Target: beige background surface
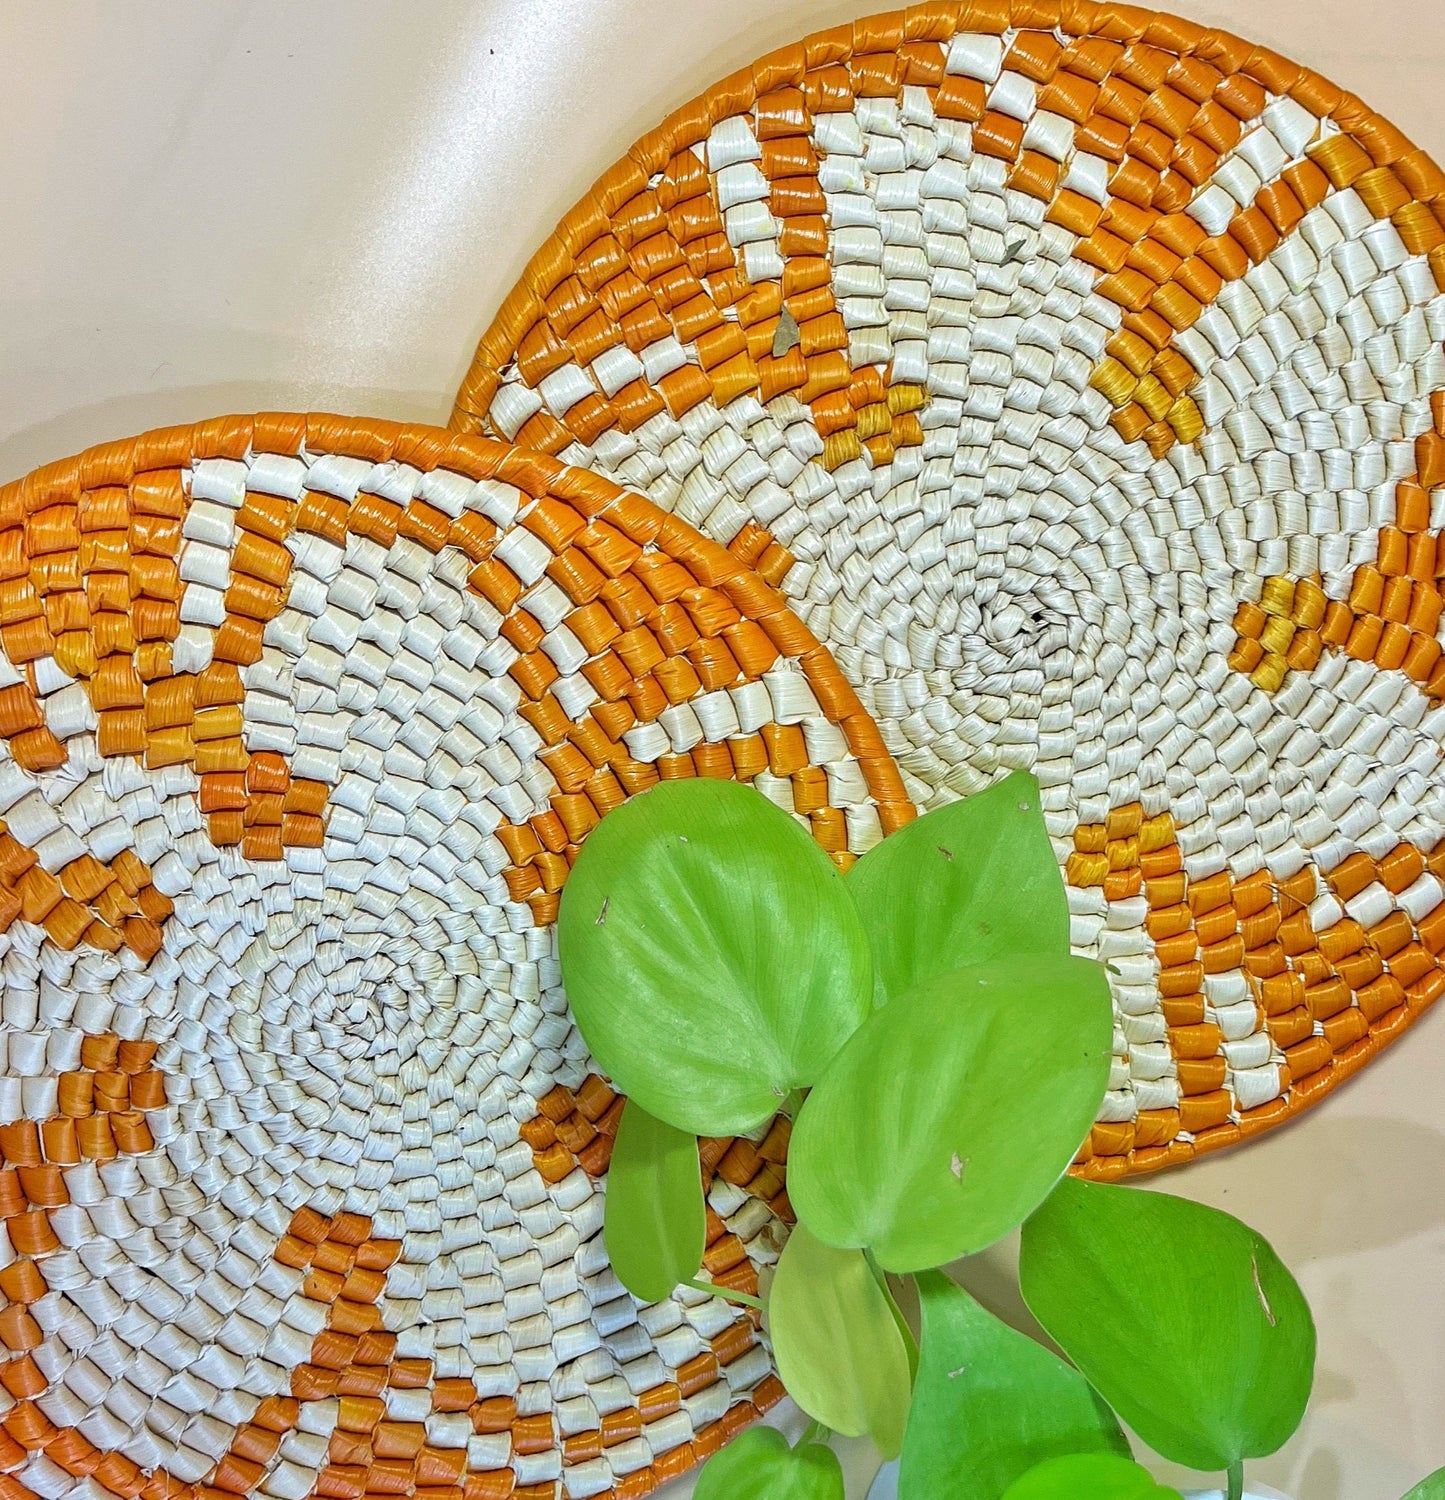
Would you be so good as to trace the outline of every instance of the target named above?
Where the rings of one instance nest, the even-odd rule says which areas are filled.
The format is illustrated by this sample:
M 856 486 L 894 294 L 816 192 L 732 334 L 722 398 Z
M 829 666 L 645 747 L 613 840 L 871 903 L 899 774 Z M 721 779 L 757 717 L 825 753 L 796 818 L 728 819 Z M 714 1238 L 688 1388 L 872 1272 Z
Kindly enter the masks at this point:
M 308 407 L 442 421 L 485 319 L 554 221 L 633 138 L 703 86 L 769 48 L 866 10 L 867 0 L 593 0 L 109 0 L 3 0 L 0 19 L 7 92 L 0 146 L 0 481 L 98 440 L 229 410 Z M 1287 1450 L 1250 1471 L 1305 1500 L 1391 1500 L 1445 1457 L 1445 1019 L 1439 1013 L 1303 1125 L 1172 1177 L 1161 1186 L 1234 1210 L 1268 1234 L 1305 1283 L 1320 1324 L 1319 1374 L 1312 1414 Z M 1363 96 L 1444 160 L 1445 8 L 1431 0 L 1202 0 L 1186 8 L 1306 61 Z M 1000 1307 L 1010 1307 L 1006 1249 L 970 1269 L 970 1279 Z

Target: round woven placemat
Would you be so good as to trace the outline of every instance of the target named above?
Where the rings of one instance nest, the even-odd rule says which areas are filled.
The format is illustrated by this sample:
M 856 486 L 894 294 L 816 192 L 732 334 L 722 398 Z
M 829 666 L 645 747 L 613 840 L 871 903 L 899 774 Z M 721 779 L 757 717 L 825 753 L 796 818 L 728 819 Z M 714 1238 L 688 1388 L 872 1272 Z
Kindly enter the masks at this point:
M 1288 1119 L 1375 1055 L 1445 989 L 1445 875 L 1438 528 L 1445 517 L 1445 174 L 1383 118 L 1309 69 L 1222 32 L 1135 6 L 1033 0 L 921 5 L 820 33 L 724 80 L 639 141 L 561 223 L 483 337 L 451 425 L 491 431 L 615 476 L 720 540 L 761 525 L 794 559 L 779 585 L 861 695 L 920 808 L 979 787 L 1013 765 L 1036 770 L 1069 890 L 1077 949 L 1110 963 L 1118 1013 L 1115 1076 L 1080 1168 L 1103 1178 L 1180 1162 Z
M 611 806 L 667 776 L 742 777 L 808 822 L 840 865 L 912 815 L 899 774 L 856 695 L 774 586 L 781 550 L 749 527 L 726 549 L 638 495 L 543 455 L 432 428 L 276 413 L 162 431 L 95 449 L 1 489 L 0 761 L 0 1218 L 0 1498 L 420 1495 L 435 1500 L 640 1494 L 690 1467 L 782 1396 L 752 1315 L 701 1290 L 640 1309 L 606 1265 L 598 1190 L 623 1102 L 593 1073 L 560 988 L 551 923 L 576 848 Z M 701 1143 L 710 1203 L 706 1275 L 752 1294 L 791 1217 L 784 1185 L 787 1121 L 746 1140 Z

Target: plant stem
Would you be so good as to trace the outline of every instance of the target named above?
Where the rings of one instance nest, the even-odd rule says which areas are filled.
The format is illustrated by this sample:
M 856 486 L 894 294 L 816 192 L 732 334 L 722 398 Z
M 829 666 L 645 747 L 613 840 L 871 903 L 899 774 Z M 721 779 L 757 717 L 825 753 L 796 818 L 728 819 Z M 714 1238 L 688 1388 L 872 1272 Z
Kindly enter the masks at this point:
M 692 1279 L 682 1284 L 694 1289 L 763 1311 L 767 1309 L 764 1301 L 750 1294 L 713 1283 L 703 1281 L 699 1279 Z
M 816 1419 L 810 1419 L 809 1424 L 795 1446 L 800 1447 L 813 1443 L 827 1444 L 831 1434 L 831 1429 Z
M 1227 1472 L 1227 1500 L 1242 1500 L 1244 1479 L 1242 1459 L 1237 1459 L 1229 1465 Z
M 794 1090 L 785 1097 L 778 1112 L 791 1120 L 795 1119 L 806 1095 L 806 1090 L 800 1088 Z

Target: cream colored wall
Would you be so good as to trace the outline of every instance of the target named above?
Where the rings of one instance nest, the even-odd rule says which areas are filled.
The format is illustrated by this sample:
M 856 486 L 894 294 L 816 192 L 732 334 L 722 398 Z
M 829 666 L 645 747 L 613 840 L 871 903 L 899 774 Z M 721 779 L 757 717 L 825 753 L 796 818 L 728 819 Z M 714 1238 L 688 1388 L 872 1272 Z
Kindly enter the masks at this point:
M 772 47 L 861 12 L 868 0 L 595 0 L 110 0 L 5 0 L 0 15 L 6 98 L 0 135 L 0 480 L 103 439 L 228 410 L 308 407 L 442 421 L 484 321 L 553 222 L 634 137 L 707 84 Z M 1159 1184 L 1239 1213 L 1269 1235 L 1305 1283 L 1319 1318 L 1322 1351 L 1313 1414 L 1284 1454 L 1256 1465 L 1257 1476 L 1308 1500 L 1392 1500 L 1445 1455 L 1445 1014 L 1439 1014 L 1304 1124 Z M 1188 7 L 1196 19 L 1232 28 L 1309 63 L 1357 92 L 1445 161 L 1445 8 L 1436 0 L 1213 0 Z M 981 1290 L 1009 1305 L 1002 1253 L 970 1271 Z

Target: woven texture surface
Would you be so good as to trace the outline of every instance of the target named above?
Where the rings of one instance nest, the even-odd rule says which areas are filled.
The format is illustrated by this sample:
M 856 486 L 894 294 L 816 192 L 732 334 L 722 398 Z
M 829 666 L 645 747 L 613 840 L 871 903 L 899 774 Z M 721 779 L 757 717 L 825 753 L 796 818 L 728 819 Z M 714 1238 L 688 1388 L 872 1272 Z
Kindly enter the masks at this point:
M 338 417 L 227 418 L 108 445 L 0 489 L 0 1498 L 416 1495 L 441 1500 L 643 1495 L 704 1457 L 782 1395 L 752 1316 L 700 1291 L 640 1309 L 605 1265 L 600 1188 L 621 1103 L 592 1068 L 559 989 L 551 924 L 571 857 L 606 809 L 664 776 L 742 778 L 800 817 L 842 867 L 922 808 L 1025 764 L 1041 777 L 1081 950 L 1111 964 L 1119 1016 L 1113 1086 L 1077 1170 L 1104 1178 L 1184 1160 L 1286 1119 L 1367 1060 L 1445 989 L 1437 530 L 1445 521 L 1445 247 L 1440 171 L 1362 104 L 1269 52 L 1144 10 L 1022 3 L 924 7 L 824 34 L 725 81 L 634 148 L 546 245 L 485 339 L 453 421 L 503 440 Z M 706 1275 L 751 1292 L 790 1223 L 785 1124 L 700 1146 L 710 1205 Z
M 838 668 L 768 580 L 787 564 L 754 527 L 727 549 L 612 482 L 480 438 L 348 419 L 271 414 L 167 431 L 94 450 L 0 490 L 6 552 L 0 862 L 5 1073 L 1 1080 L 0 1497 L 418 1495 L 440 1500 L 642 1493 L 690 1467 L 782 1396 L 751 1314 L 701 1291 L 640 1310 L 606 1266 L 599 1190 L 622 1102 L 593 1073 L 560 989 L 551 924 L 571 857 L 603 812 L 664 776 L 742 777 L 809 818 L 818 841 L 842 864 L 911 815 L 899 774 Z M 704 1140 L 700 1163 L 710 1186 L 706 1275 L 752 1294 L 787 1222 L 785 1121 L 750 1141 Z
M 1036 769 L 1070 890 L 1076 947 L 1111 964 L 1119 1022 L 1113 1083 L 1081 1168 L 1101 1178 L 1180 1162 L 1288 1119 L 1368 1060 L 1445 989 L 1443 874 L 1438 527 L 1445 518 L 1445 175 L 1382 117 L 1309 70 L 1229 35 L 1133 6 L 992 0 L 919 6 L 819 34 L 725 80 L 633 146 L 544 245 L 484 338 L 452 418 L 616 475 L 720 540 L 759 524 L 798 559 L 780 586 L 862 696 L 919 807 L 977 788 L 1011 765 Z

